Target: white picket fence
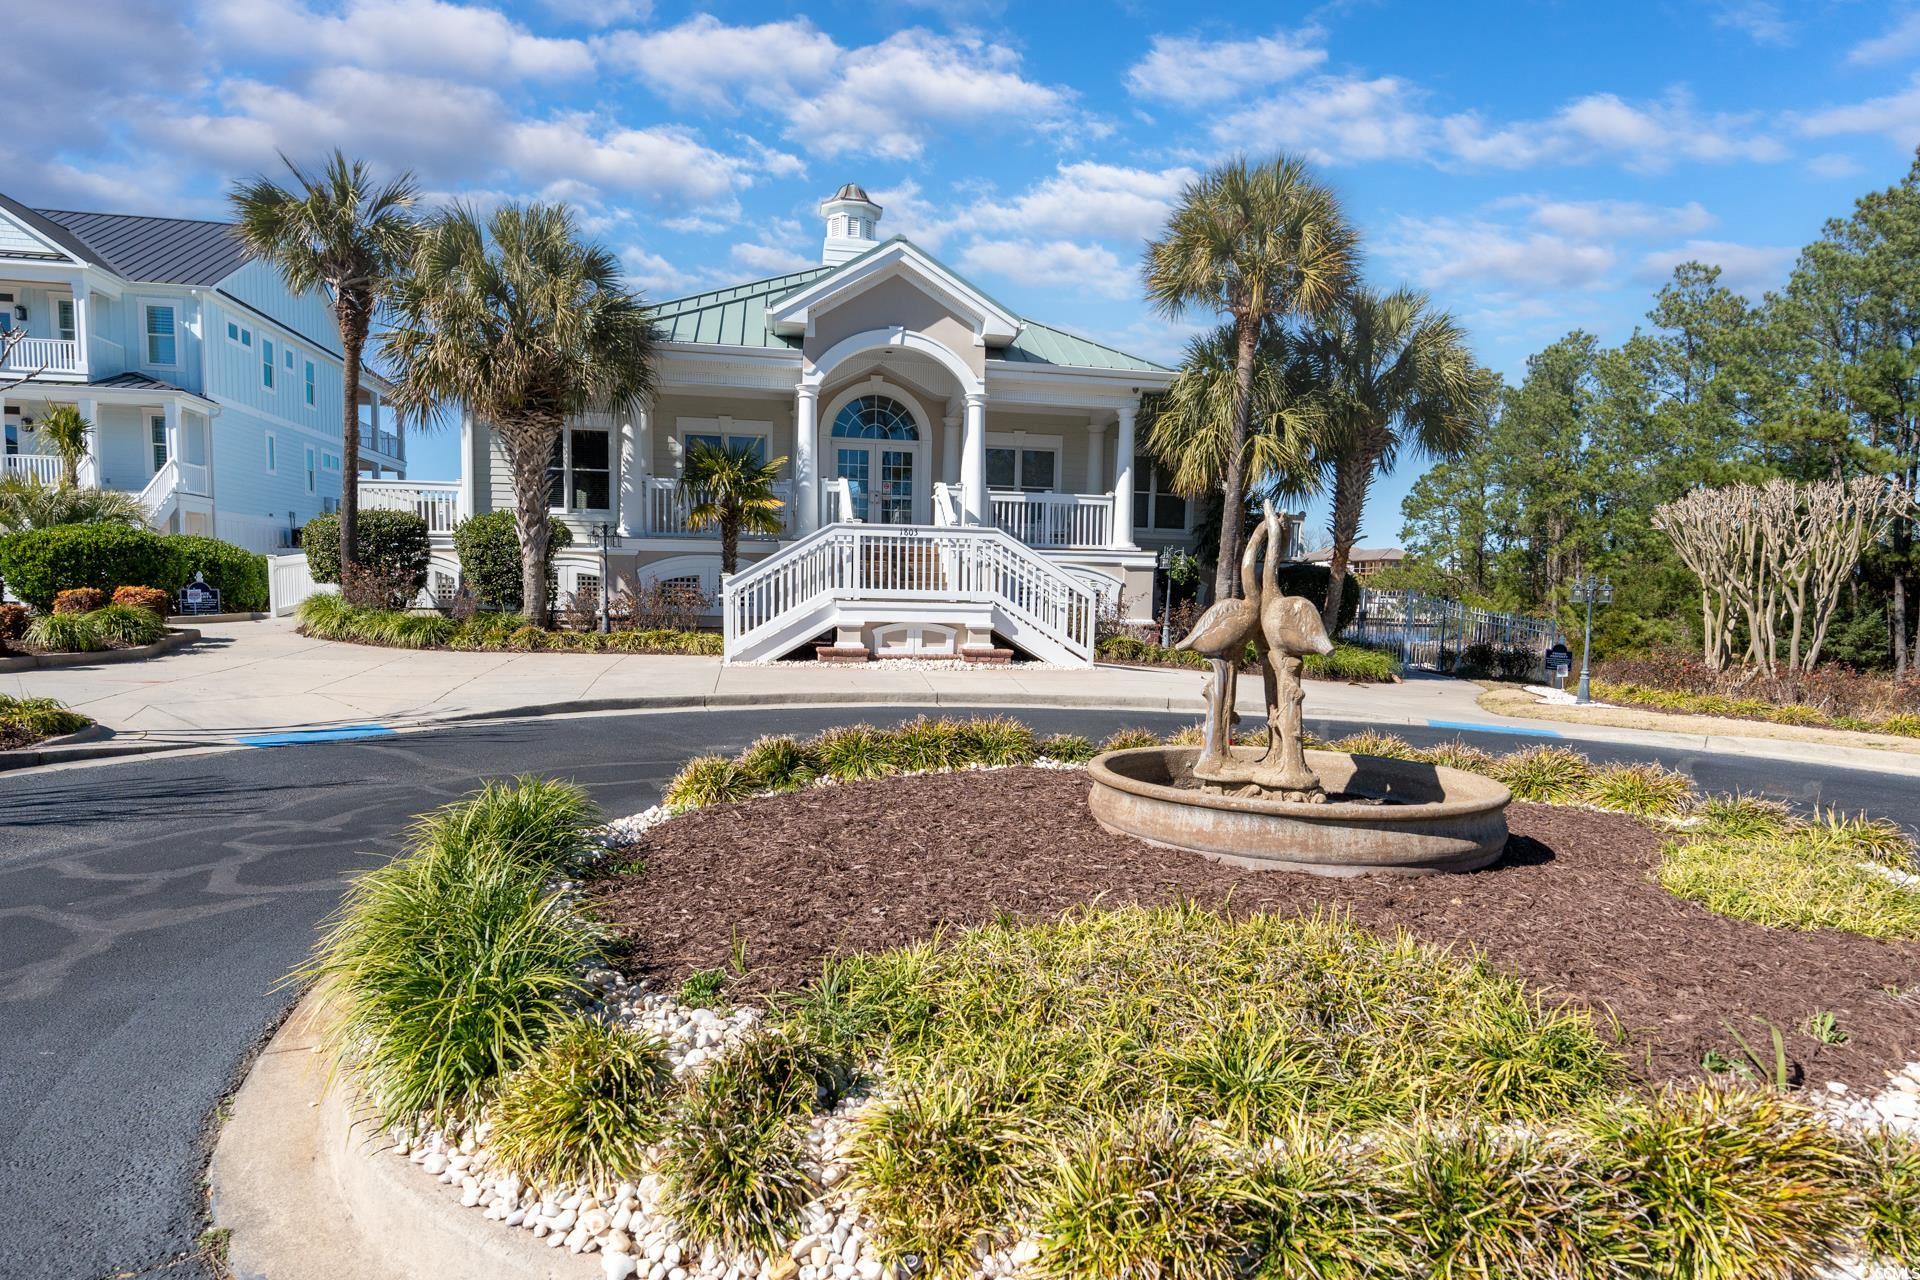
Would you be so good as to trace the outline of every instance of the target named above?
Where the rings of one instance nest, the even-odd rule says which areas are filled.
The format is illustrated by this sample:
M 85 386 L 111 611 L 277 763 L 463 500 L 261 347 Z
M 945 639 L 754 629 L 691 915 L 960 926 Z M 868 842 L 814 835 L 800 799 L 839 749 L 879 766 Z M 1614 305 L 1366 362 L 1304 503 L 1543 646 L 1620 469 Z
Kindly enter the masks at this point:
M 303 551 L 268 556 L 270 611 L 273 616 L 287 616 L 293 613 L 301 601 L 315 594 L 337 592 L 337 585 L 316 583 L 311 577 L 306 555 Z

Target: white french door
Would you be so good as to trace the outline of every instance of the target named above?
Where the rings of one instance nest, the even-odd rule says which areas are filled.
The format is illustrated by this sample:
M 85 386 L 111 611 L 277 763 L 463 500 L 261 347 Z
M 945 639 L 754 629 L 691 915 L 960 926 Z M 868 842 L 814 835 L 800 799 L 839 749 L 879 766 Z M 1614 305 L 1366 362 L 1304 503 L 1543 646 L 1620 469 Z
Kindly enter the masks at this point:
M 854 443 L 836 439 L 834 478 L 848 480 L 854 512 L 869 524 L 914 524 L 919 503 L 918 450 L 903 442 Z

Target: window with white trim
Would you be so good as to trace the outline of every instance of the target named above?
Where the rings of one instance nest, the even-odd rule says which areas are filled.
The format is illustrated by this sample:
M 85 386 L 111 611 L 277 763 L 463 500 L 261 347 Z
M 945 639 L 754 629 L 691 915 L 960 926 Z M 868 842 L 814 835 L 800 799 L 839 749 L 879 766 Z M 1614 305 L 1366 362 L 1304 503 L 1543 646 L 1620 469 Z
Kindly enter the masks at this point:
M 149 414 L 149 426 L 151 457 L 153 469 L 156 473 L 164 467 L 168 460 L 166 417 L 164 413 Z
M 606 429 L 568 428 L 562 430 L 556 442 L 548 473 L 552 509 L 576 511 L 605 511 L 611 508 L 611 478 L 609 433 Z
M 250 348 L 253 344 L 253 336 L 251 330 L 235 321 L 229 320 L 226 326 L 228 339 L 242 346 Z
M 144 326 L 146 363 L 155 366 L 173 366 L 177 364 L 177 342 L 175 309 L 172 305 L 148 304 L 144 306 Z
M 55 306 L 56 310 L 55 323 L 58 338 L 64 341 L 75 341 L 77 334 L 75 300 L 71 298 L 57 300 Z
M 1186 500 L 1172 492 L 1171 473 L 1147 455 L 1137 453 L 1134 460 L 1134 490 L 1133 519 L 1134 527 L 1158 530 L 1184 530 L 1186 523 Z
M 307 446 L 304 451 L 305 463 L 305 477 L 306 493 L 311 494 L 317 493 L 317 452 L 312 446 Z
M 1059 469 L 1059 450 L 1050 448 L 995 446 L 986 447 L 986 478 L 989 489 L 1018 489 L 1028 492 L 1052 492 L 1057 488 Z
M 262 387 L 267 390 L 273 390 L 275 385 L 274 343 L 270 340 L 263 338 L 261 345 L 262 367 Z
M 306 405 L 314 406 L 316 402 L 316 368 L 313 361 L 307 359 L 304 363 L 304 396 Z
M 277 439 L 271 432 L 264 434 L 265 458 L 265 469 L 268 474 L 277 474 Z
M 770 427 L 763 424 L 748 425 L 718 422 L 713 420 L 690 420 L 680 425 L 679 430 L 684 451 L 698 443 L 732 452 L 745 448 L 752 454 L 756 461 L 764 463 L 769 455 Z

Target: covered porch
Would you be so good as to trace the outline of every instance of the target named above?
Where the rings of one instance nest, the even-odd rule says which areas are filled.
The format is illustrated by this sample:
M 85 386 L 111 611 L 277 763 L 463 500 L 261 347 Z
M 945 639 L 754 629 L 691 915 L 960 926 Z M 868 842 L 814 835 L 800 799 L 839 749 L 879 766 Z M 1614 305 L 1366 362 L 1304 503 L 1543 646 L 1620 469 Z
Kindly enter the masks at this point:
M 48 484 L 61 479 L 61 461 L 40 429 L 47 414 L 61 405 L 73 406 L 91 425 L 86 458 L 81 462 L 78 479 L 81 486 L 137 493 L 156 527 L 213 533 L 212 421 L 220 407 L 201 397 L 139 374 L 125 374 L 97 383 L 63 385 L 29 382 L 0 393 L 0 422 L 4 422 L 3 446 L 0 450 L 0 475 L 26 475 Z

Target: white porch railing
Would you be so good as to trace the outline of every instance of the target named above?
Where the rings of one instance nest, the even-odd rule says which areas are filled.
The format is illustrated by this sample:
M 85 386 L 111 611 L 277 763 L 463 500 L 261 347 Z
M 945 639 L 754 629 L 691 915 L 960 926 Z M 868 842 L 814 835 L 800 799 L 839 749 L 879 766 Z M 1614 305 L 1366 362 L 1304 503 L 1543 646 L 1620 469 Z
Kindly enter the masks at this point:
M 187 462 L 180 462 L 179 467 L 179 483 L 181 492 L 190 495 L 203 497 L 211 496 L 212 491 L 211 487 L 210 470 L 206 465 Z
M 989 498 L 994 524 L 1029 546 L 1048 548 L 1101 548 L 1109 545 L 1114 505 L 1112 495 L 1020 491 L 990 491 Z
M 23 475 L 32 477 L 44 484 L 57 484 L 61 476 L 61 462 L 58 456 L 50 454 L 24 453 L 0 456 L 0 474 Z
M 26 338 L 16 340 L 13 344 L 0 352 L 0 372 L 31 375 L 46 374 L 74 375 L 85 371 L 79 341 L 66 339 Z
M 360 479 L 357 483 L 360 508 L 364 510 L 396 510 L 413 512 L 425 520 L 430 535 L 450 535 L 454 527 L 464 516 L 459 482 L 421 482 Z
M 180 470 L 176 460 L 168 459 L 155 473 L 138 495 L 138 500 L 146 511 L 149 522 L 157 528 L 165 528 L 177 503 L 180 481 Z
M 1092 661 L 1095 599 L 1092 589 L 997 529 L 835 523 L 821 529 L 726 580 L 722 595 L 724 650 L 729 659 L 751 651 L 756 640 L 776 636 L 832 602 L 896 602 L 985 603 L 1004 611 L 1013 629 L 1033 629 L 1080 661 Z
M 847 477 L 836 477 L 826 481 L 821 491 L 823 523 L 862 523 L 863 515 L 855 511 L 851 482 Z
M 690 513 L 699 500 L 697 495 L 689 493 L 676 479 L 652 476 L 642 485 L 640 518 L 637 532 L 643 536 L 720 537 L 717 525 L 698 529 L 690 522 Z M 771 487 L 783 504 L 783 531 L 791 531 L 794 525 L 791 484 L 782 480 Z
M 951 527 L 965 525 L 963 491 L 960 486 L 943 482 L 935 483 L 932 494 L 933 518 L 935 526 Z

